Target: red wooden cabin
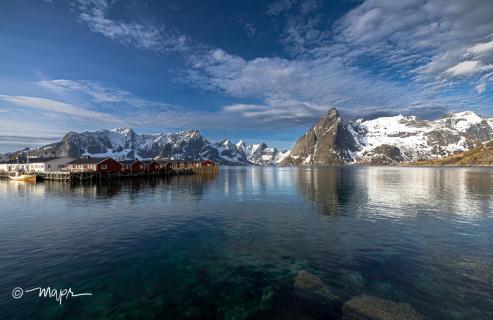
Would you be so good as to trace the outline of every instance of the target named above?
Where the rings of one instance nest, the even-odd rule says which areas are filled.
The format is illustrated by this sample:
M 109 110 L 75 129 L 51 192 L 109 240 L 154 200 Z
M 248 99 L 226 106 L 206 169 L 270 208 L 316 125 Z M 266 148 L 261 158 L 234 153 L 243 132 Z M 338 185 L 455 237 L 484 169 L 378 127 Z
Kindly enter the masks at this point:
M 88 157 L 86 158 L 80 158 L 72 161 L 68 163 L 66 169 L 73 172 L 122 172 L 122 165 L 114 159 L 108 157 L 104 158 L 96 157 Z
M 204 160 L 200 162 L 200 167 L 204 167 L 217 166 L 217 164 L 211 160 L 206 159 L 208 160 Z
M 145 164 L 146 171 L 152 173 L 152 172 L 156 172 L 160 171 L 160 165 L 157 161 L 151 160 L 146 160 L 142 162 Z
M 140 173 L 146 171 L 146 164 L 141 161 L 136 159 L 134 160 L 124 160 L 120 161 L 121 165 L 123 166 L 124 172 L 136 173 Z

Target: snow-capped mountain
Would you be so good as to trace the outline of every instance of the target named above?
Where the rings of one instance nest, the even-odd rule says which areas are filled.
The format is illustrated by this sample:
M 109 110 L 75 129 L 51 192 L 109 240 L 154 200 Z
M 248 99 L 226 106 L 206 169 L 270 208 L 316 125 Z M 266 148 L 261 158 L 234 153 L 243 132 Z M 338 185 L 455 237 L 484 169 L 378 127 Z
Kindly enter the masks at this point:
M 290 151 L 279 151 L 278 149 L 267 146 L 265 143 L 257 144 L 248 144 L 241 140 L 236 144 L 236 149 L 245 154 L 248 160 L 249 161 L 255 164 L 262 165 L 266 165 L 277 164 L 281 162 L 285 157 L 289 155 Z
M 431 121 L 417 119 L 415 116 L 403 116 L 383 117 L 371 120 L 362 119 L 355 121 L 344 119 L 340 116 L 336 109 L 331 109 L 310 129 L 298 140 L 289 156 L 280 163 L 285 165 L 308 164 L 315 164 L 336 165 L 352 163 L 371 164 L 391 164 L 444 157 L 473 148 L 483 142 L 493 139 L 493 118 L 484 118 L 471 111 L 446 114 L 443 118 Z
M 249 145 L 242 141 L 235 144 L 227 140 L 215 143 L 210 142 L 196 130 L 189 130 L 173 133 L 139 134 L 128 128 L 120 128 L 111 130 L 100 130 L 93 132 L 70 132 L 60 141 L 40 148 L 44 150 L 49 150 L 56 155 L 77 157 L 86 155 L 97 157 L 110 156 L 116 159 L 131 159 L 135 158 L 146 159 L 157 157 L 180 160 L 191 160 L 196 161 L 204 159 L 210 159 L 222 165 L 247 165 L 258 164 L 267 165 L 276 164 L 284 154 L 275 148 L 271 148 L 264 144 L 256 145 Z

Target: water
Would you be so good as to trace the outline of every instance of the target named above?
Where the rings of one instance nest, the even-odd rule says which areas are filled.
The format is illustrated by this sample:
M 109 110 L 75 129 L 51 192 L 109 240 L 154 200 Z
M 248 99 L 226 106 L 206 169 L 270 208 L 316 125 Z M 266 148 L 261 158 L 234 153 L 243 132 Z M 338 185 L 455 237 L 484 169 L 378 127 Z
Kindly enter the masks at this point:
M 492 319 L 493 312 L 493 169 L 461 168 L 401 168 L 379 167 L 304 168 L 243 167 L 239 168 L 223 168 L 218 176 L 181 176 L 166 180 L 130 180 L 111 184 L 71 186 L 63 183 L 40 183 L 33 185 L 0 180 L 0 310 L 4 319 L 129 319 L 133 318 L 200 319 L 255 319 L 264 313 L 280 316 L 302 314 L 311 319 L 340 315 L 340 304 L 330 309 L 309 307 L 291 294 L 293 278 L 299 270 L 307 270 L 320 277 L 339 298 L 341 304 L 356 295 L 364 293 L 408 304 L 430 319 Z M 40 298 L 34 293 L 25 293 L 21 299 L 14 300 L 10 294 L 15 287 L 30 288 L 47 286 L 94 294 L 90 296 L 69 298 L 60 305 L 53 299 Z

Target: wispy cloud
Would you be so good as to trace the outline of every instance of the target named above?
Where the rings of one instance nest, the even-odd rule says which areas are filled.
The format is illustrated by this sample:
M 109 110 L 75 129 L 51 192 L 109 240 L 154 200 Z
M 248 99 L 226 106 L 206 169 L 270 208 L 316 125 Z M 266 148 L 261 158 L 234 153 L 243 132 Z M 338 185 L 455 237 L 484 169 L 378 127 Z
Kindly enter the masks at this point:
M 37 82 L 39 85 L 61 95 L 71 92 L 78 92 L 88 96 L 93 103 L 100 104 L 123 104 L 135 108 L 146 108 L 150 109 L 163 108 L 172 108 L 172 106 L 168 104 L 137 97 L 127 91 L 117 88 L 104 85 L 98 81 L 88 80 L 53 79 L 55 80 L 45 80 Z
M 87 25 L 91 31 L 101 34 L 109 38 L 125 44 L 134 46 L 141 49 L 150 50 L 155 52 L 180 51 L 187 49 L 187 45 L 188 40 L 186 36 L 175 30 L 171 30 L 161 23 L 159 26 L 147 25 L 131 21 L 111 19 L 108 14 L 111 8 L 110 1 L 104 0 L 79 0 L 77 7 L 79 11 L 79 20 Z
M 100 112 L 91 110 L 89 109 L 64 102 L 55 100 L 37 97 L 25 96 L 20 96 L 0 95 L 0 101 L 4 101 L 11 104 L 23 107 L 26 107 L 54 113 L 69 115 L 74 117 L 87 119 L 102 122 L 121 125 L 126 124 L 124 121 L 117 117 Z

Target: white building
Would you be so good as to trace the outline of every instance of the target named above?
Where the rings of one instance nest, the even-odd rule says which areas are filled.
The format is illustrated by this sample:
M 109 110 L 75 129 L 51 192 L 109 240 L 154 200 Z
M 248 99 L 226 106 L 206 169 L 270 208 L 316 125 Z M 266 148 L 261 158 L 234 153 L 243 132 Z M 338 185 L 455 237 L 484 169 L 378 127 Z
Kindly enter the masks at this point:
M 9 161 L 1 162 L 0 165 L 0 171 L 15 171 L 22 170 L 26 171 L 27 167 L 27 164 L 25 163 L 19 162 L 19 163 L 15 160 L 11 160 Z
M 42 158 L 30 159 L 29 167 L 29 171 L 36 172 L 48 172 L 63 171 L 66 167 L 67 163 L 73 161 L 75 158 L 67 157 L 57 157 L 55 158 Z
M 16 171 L 20 170 L 28 172 L 39 172 L 37 173 L 46 172 L 63 171 L 68 163 L 74 160 L 74 158 L 66 157 L 54 157 L 50 158 L 45 158 L 29 159 L 29 164 L 26 160 L 18 162 L 17 160 L 13 160 L 5 162 L 0 162 L 0 171 Z

